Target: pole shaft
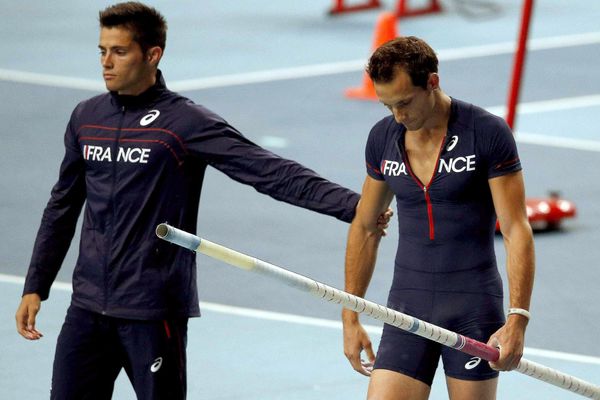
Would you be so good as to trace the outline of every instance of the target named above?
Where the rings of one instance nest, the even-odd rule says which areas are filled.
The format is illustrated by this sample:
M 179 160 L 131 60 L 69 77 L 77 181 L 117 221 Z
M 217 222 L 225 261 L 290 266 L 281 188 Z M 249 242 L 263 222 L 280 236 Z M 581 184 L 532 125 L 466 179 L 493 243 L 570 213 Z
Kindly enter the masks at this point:
M 165 224 L 160 224 L 156 230 L 157 236 L 165 240 L 193 251 L 199 252 L 239 268 L 269 277 L 287 285 L 309 293 L 324 300 L 342 305 L 344 307 L 428 339 L 488 361 L 497 361 L 499 354 L 498 350 L 486 344 L 458 334 L 443 328 L 332 287 L 304 276 L 201 238 Z M 589 398 L 600 400 L 600 387 L 561 372 L 527 360 L 522 358 L 518 366 L 515 370 L 524 374 Z

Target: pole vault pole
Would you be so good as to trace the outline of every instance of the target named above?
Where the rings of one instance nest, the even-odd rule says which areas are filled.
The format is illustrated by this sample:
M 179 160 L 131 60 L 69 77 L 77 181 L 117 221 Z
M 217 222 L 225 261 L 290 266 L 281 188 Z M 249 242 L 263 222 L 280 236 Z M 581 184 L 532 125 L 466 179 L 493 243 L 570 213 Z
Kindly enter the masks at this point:
M 471 355 L 476 356 L 488 361 L 496 361 L 499 357 L 499 350 L 488 345 L 408 315 L 361 298 L 301 275 L 228 248 L 165 224 L 159 224 L 156 229 L 156 234 L 160 238 L 190 250 L 201 253 L 239 268 L 269 277 L 287 285 L 311 294 L 324 300 L 338 304 L 353 311 L 364 314 L 385 323 Z M 589 398 L 600 400 L 600 387 L 561 372 L 525 359 L 521 359 L 516 371 Z

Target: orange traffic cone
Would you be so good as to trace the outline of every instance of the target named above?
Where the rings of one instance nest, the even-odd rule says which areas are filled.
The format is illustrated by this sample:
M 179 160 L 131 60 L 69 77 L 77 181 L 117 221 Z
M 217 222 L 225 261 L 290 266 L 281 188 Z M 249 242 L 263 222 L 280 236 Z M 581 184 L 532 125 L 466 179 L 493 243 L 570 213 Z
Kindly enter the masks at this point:
M 385 12 L 380 14 L 376 24 L 372 51 L 374 51 L 384 43 L 397 37 L 396 24 L 396 17 L 395 13 Z M 377 98 L 372 80 L 365 71 L 363 78 L 363 83 L 362 87 L 354 88 L 350 88 L 345 91 L 345 96 L 351 98 L 366 100 L 377 100 Z

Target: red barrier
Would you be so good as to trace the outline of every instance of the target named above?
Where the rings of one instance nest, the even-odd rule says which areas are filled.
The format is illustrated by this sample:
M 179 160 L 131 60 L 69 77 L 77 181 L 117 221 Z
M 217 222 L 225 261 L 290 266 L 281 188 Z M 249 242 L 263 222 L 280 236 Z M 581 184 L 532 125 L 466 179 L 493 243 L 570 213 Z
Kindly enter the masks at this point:
M 419 8 L 410 8 L 408 4 L 410 0 L 398 0 L 396 11 L 396 17 L 409 17 L 440 12 L 442 9 L 439 0 L 430 0 L 430 5 Z M 373 9 L 382 7 L 379 0 L 369 0 L 361 3 L 350 5 L 346 4 L 344 0 L 335 0 L 334 5 L 329 11 L 329 15 L 336 15 L 351 12 L 361 11 Z
M 408 7 L 409 0 L 399 0 L 397 9 L 396 14 L 399 18 L 405 17 L 409 17 L 416 16 L 433 13 L 441 12 L 442 10 L 441 6 L 438 0 L 431 0 L 430 5 L 425 7 L 412 9 Z
M 370 0 L 366 2 L 361 4 L 351 5 L 346 5 L 344 0 L 336 0 L 334 6 L 329 12 L 330 15 L 334 15 L 349 12 L 361 11 L 370 9 L 379 8 L 381 5 L 379 0 Z
M 511 82 L 509 90 L 506 121 L 511 128 L 514 128 L 516 109 L 518 103 L 521 84 L 521 80 L 523 72 L 526 53 L 526 47 L 533 7 L 533 0 L 524 0 L 523 7 L 520 31 L 518 41 L 518 46 L 515 54 L 513 70 Z

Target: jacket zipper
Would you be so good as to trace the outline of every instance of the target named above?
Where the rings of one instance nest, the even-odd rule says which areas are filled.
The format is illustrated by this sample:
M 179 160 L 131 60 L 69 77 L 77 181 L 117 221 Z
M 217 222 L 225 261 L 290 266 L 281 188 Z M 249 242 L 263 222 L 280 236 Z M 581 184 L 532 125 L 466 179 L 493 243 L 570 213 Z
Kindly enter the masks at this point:
M 104 305 L 102 314 L 105 314 L 108 307 L 108 292 L 110 268 L 110 261 L 112 252 L 113 234 L 116 211 L 115 208 L 115 192 L 117 176 L 117 161 L 120 136 L 124 121 L 126 110 L 125 106 L 121 106 L 121 115 L 118 128 L 115 134 L 115 140 L 113 149 L 112 182 L 111 190 L 109 200 L 110 198 L 110 206 L 112 210 L 112 216 L 111 220 L 109 240 L 106 253 L 104 281 Z
M 427 185 L 423 184 L 417 176 L 413 172 L 406 152 L 403 152 L 403 159 L 406 160 L 406 167 L 414 181 L 423 189 L 424 195 L 428 217 L 429 233 L 429 238 L 432 242 L 435 238 L 435 227 L 433 215 L 433 208 L 429 192 L 429 189 L 432 184 L 438 169 L 441 156 L 446 140 L 446 136 L 444 135 L 438 154 L 437 158 L 432 175 Z

